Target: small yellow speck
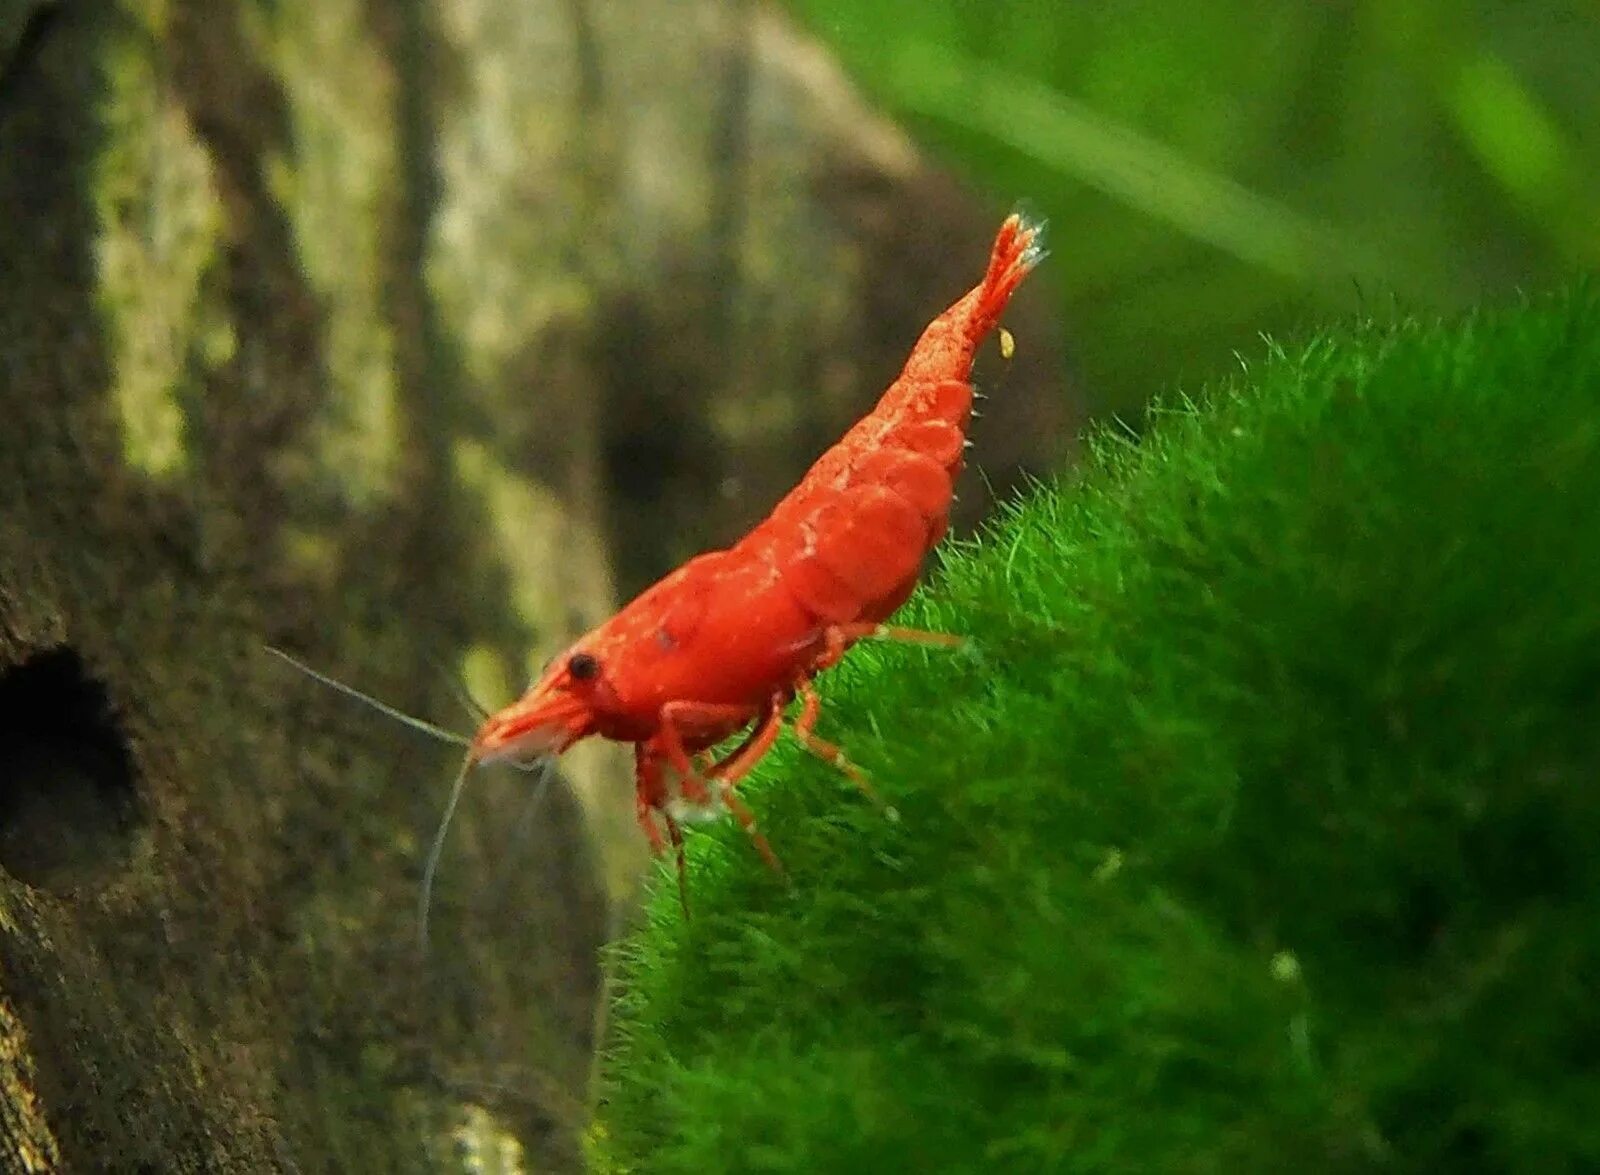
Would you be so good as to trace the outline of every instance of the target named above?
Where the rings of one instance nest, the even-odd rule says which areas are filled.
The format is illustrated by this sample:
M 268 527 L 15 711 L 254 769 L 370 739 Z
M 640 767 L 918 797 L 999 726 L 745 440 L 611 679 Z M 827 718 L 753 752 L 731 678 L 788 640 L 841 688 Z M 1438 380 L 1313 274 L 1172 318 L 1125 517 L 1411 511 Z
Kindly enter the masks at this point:
M 1010 360 L 1015 354 L 1016 344 L 1014 336 L 1006 327 L 1000 327 L 998 333 L 999 349 L 1003 359 Z

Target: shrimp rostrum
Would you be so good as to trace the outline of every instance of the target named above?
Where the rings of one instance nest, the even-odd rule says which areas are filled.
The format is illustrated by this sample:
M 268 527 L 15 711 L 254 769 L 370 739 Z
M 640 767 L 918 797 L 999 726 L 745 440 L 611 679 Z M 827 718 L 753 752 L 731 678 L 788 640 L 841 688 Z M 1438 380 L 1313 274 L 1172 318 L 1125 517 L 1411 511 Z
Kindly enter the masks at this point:
M 675 846 L 682 881 L 681 817 L 698 810 L 725 808 L 744 824 L 768 863 L 778 864 L 734 786 L 776 741 L 790 701 L 802 702 L 791 728 L 802 744 L 866 785 L 839 749 L 814 735 L 820 704 L 812 682 L 860 639 L 877 636 L 948 643 L 952 639 L 883 625 L 912 592 L 927 554 L 947 531 L 954 480 L 961 470 L 973 399 L 970 374 L 976 349 L 997 324 L 1014 290 L 1041 259 L 1041 226 L 1015 213 L 1001 225 L 982 281 L 929 325 L 897 378 L 872 410 L 819 459 L 765 520 L 734 546 L 694 557 L 563 651 L 520 699 L 486 719 L 471 743 L 467 764 L 553 755 L 592 735 L 635 745 L 637 816 L 656 852 Z M 713 750 L 743 731 L 743 743 L 719 759 Z

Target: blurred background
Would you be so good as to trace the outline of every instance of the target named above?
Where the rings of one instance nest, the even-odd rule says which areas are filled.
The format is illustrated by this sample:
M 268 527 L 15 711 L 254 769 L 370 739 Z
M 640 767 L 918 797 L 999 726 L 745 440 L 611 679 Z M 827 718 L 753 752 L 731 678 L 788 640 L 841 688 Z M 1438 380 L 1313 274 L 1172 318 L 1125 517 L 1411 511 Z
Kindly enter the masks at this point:
M 797 0 L 793 11 L 824 41 L 874 100 L 895 115 L 925 149 L 997 193 L 1025 193 L 1050 215 L 1056 229 L 1053 273 L 1072 366 L 1091 413 L 1135 410 L 1155 389 L 1202 380 L 1257 350 L 1257 333 L 1303 331 L 1344 314 L 1446 311 L 1559 280 L 1600 260 L 1600 11 L 1582 2 L 1258 2 L 1071 4 Z
M 411 954 L 415 881 L 451 758 L 259 658 L 263 640 L 435 721 L 460 716 L 453 675 L 491 706 L 510 700 L 551 654 L 688 555 L 739 536 L 889 383 L 925 322 L 976 281 L 999 219 L 1019 201 L 1050 219 L 1052 258 L 1013 306 L 1017 359 L 982 356 L 976 378 L 989 391 L 957 520 L 967 532 L 1027 480 L 1069 466 L 1085 420 L 1138 417 L 1155 393 L 1197 387 L 1262 352 L 1261 333 L 1292 337 L 1347 315 L 1436 314 L 1558 283 L 1600 258 L 1600 16 L 1588 0 L 1048 3 L 1044 0 L 255 0 L 246 3 L 0 1 L 0 340 L 5 346 L 0 466 L 22 491 L 0 526 L 0 569 L 45 620 L 8 614 L 19 656 L 68 635 L 128 721 L 146 841 L 116 921 L 93 933 L 109 985 L 192 988 L 198 1069 L 269 1123 L 289 1153 L 392 1166 L 506 1153 L 555 1167 L 575 1165 L 600 983 L 597 945 L 633 919 L 644 859 L 625 754 L 586 746 L 563 761 L 569 789 L 530 799 L 524 778 L 486 776 L 470 795 L 444 861 L 435 929 L 449 947 L 420 968 Z M 131 969 L 119 951 L 145 931 L 169 944 L 233 938 L 253 978 L 209 995 L 182 953 Z M 86 914 L 38 905 L 41 945 Z M 72 1002 L 42 980 L 37 1016 L 62 1016 Z

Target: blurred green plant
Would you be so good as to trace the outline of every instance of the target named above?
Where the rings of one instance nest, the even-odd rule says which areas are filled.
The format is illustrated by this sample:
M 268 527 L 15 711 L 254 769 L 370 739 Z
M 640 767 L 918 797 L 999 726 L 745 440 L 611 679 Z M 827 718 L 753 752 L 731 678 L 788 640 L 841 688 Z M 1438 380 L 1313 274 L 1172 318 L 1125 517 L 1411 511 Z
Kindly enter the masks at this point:
M 1261 332 L 1288 334 L 1372 300 L 1443 311 L 1558 280 L 1600 261 L 1600 127 L 1590 115 L 1600 103 L 1600 14 L 1582 0 L 1537 0 L 1515 4 L 1447 0 L 1181 4 L 1062 4 L 1039 0 L 876 0 L 791 0 L 791 7 L 835 49 L 858 80 L 922 139 L 996 194 L 1023 195 L 1052 218 L 1069 350 L 1092 411 L 1127 411 L 1164 385 L 1217 374 Z
M 975 544 L 955 548 L 906 621 L 971 635 L 966 654 L 865 644 L 825 680 L 825 734 L 846 746 L 901 818 L 891 822 L 829 769 L 783 743 L 746 786 L 790 879 L 768 872 L 732 821 L 690 838 L 695 917 L 684 923 L 664 873 L 643 930 L 620 945 L 620 990 L 602 1125 L 591 1140 L 603 1171 L 1578 1171 L 1600 1163 L 1600 1017 L 1592 993 L 1600 955 L 1600 609 L 1596 503 L 1600 501 L 1600 297 L 1593 288 L 1448 325 L 1363 326 L 1284 350 L 1193 406 L 1159 407 L 1141 444 L 1103 428 L 1082 473 L 1025 499 Z

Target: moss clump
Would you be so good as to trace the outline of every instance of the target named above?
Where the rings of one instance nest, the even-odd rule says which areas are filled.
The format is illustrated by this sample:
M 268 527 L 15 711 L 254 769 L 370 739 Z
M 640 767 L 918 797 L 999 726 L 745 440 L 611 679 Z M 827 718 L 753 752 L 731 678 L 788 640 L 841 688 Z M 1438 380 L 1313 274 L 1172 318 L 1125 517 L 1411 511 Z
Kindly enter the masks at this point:
M 909 621 L 972 634 L 967 653 L 864 646 L 827 679 L 825 730 L 867 767 L 901 819 L 890 822 L 835 775 L 786 746 L 747 789 L 793 884 L 770 877 L 734 826 L 692 838 L 696 918 L 685 925 L 662 885 L 646 928 L 621 948 L 622 989 L 602 1132 L 603 1165 L 645 1171 L 1087 1170 L 1572 1170 L 1600 1161 L 1600 605 L 1600 297 L 1583 291 L 1450 325 L 1364 326 L 1270 358 L 1193 408 L 1159 409 L 1142 444 L 1103 434 L 1083 476 L 1032 495 L 975 546 L 953 550 Z

